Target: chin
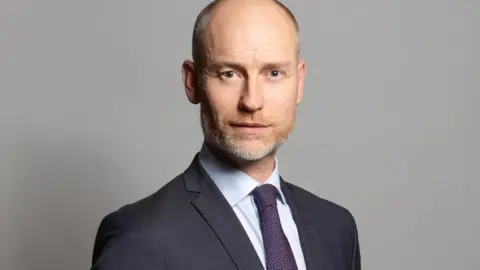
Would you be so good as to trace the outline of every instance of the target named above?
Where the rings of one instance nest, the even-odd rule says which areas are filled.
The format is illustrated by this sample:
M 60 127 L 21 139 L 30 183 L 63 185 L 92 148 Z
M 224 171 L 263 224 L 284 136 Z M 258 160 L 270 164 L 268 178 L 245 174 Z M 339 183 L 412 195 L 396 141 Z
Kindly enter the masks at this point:
M 267 156 L 274 152 L 279 148 L 279 144 L 275 142 L 270 142 L 268 143 L 257 140 L 226 140 L 223 148 L 228 151 L 231 156 L 238 159 L 248 161 L 254 161 L 262 159 Z

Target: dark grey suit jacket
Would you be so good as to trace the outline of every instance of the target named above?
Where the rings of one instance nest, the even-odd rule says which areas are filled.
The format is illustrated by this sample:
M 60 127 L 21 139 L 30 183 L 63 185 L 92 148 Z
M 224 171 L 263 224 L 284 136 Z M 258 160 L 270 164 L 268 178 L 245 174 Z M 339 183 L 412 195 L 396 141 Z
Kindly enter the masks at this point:
M 93 253 L 93 260 L 91 270 L 162 270 L 167 269 L 190 270 L 262 270 L 263 267 L 247 235 L 233 210 L 199 162 L 197 154 L 188 169 L 179 175 L 155 193 L 137 202 L 127 205 L 108 215 L 102 220 L 97 233 Z M 307 268 L 314 270 L 360 270 L 360 255 L 356 223 L 349 211 L 331 202 L 322 199 L 298 187 L 286 182 L 281 179 L 282 190 L 290 207 L 297 226 Z

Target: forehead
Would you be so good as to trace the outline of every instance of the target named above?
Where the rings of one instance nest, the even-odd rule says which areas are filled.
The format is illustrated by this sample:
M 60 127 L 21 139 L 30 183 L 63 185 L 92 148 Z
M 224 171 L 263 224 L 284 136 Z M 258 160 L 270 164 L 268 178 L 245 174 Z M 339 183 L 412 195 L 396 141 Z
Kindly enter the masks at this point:
M 212 17 L 205 30 L 205 47 L 207 57 L 211 59 L 224 58 L 234 58 L 253 57 L 263 59 L 267 61 L 292 59 L 296 57 L 297 47 L 297 34 L 294 26 L 290 18 L 280 10 L 271 10 L 247 8 L 240 11 L 233 12 L 227 9 L 221 9 Z

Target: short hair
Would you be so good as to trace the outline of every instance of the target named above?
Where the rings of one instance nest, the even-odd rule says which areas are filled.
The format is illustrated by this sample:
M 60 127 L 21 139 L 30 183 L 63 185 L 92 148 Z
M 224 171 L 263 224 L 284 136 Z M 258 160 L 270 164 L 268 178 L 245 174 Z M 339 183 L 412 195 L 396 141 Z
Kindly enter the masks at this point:
M 214 10 L 222 0 L 215 0 L 202 9 L 202 10 L 197 17 L 194 26 L 192 40 L 192 55 L 193 61 L 198 68 L 200 68 L 199 63 L 204 64 L 205 58 L 205 54 L 204 39 L 205 29 L 210 20 L 211 15 Z M 296 32 L 296 36 L 297 56 L 299 55 L 300 48 L 299 36 L 299 32 L 300 32 L 298 23 L 295 17 L 291 11 L 284 4 L 277 0 L 271 0 L 276 4 L 284 11 L 286 12 L 288 16 L 291 20 L 294 26 Z

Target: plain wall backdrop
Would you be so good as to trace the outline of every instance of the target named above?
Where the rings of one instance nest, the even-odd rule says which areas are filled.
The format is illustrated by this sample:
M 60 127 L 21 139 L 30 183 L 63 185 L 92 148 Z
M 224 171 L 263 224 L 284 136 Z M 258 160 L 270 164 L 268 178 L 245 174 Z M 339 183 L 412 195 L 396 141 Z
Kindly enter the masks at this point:
M 299 107 L 296 129 L 279 154 L 281 173 L 287 180 L 348 208 L 356 218 L 359 227 L 363 265 L 367 270 L 477 270 L 480 257 L 480 142 L 480 57 L 480 1 L 476 0 L 362 0 L 283 1 L 297 16 L 301 29 L 301 48 L 308 70 L 304 101 Z M 124 205 L 151 194 L 187 167 L 202 143 L 198 107 L 188 103 L 181 80 L 181 62 L 190 56 L 191 33 L 196 15 L 209 1 L 97 0 L 1 0 L 0 8 L 0 268 L 7 270 L 89 270 L 95 233 L 102 217 Z

